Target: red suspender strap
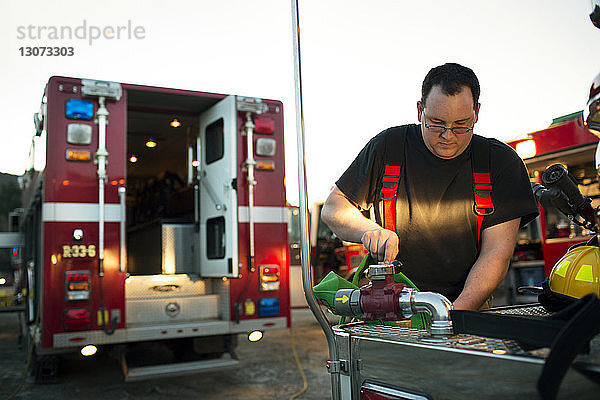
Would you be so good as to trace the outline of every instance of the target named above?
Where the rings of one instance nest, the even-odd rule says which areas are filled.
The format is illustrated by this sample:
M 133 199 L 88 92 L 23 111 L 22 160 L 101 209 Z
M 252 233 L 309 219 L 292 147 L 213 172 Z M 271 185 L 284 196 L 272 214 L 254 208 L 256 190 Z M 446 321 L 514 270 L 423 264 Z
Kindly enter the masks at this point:
M 491 146 L 487 139 L 474 135 L 472 139 L 472 143 L 471 156 L 473 172 L 473 185 L 474 201 L 473 210 L 477 218 L 477 247 L 479 252 L 481 245 L 481 236 L 484 217 L 494 213 L 494 206 L 492 200 L 492 184 L 490 172 L 491 170 L 490 156 Z
M 384 228 L 395 232 L 396 208 L 397 189 L 399 184 L 400 176 L 401 166 L 395 166 L 385 165 L 384 175 L 382 179 L 381 198 L 383 202 L 383 214 Z
M 474 207 L 474 211 L 478 218 L 477 234 L 478 236 L 477 242 L 479 248 L 481 236 L 481 228 L 484 217 L 493 213 L 494 212 L 494 208 L 491 197 L 492 187 L 491 182 L 490 173 L 478 173 L 474 172 L 474 198 L 475 202 Z

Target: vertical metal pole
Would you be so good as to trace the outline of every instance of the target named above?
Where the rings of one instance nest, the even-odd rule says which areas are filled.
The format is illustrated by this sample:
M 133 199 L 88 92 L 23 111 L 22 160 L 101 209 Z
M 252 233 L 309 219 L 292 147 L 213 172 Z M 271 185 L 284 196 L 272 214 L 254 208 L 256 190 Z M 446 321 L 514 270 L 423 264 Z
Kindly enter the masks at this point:
M 328 367 L 331 378 L 332 400 L 339 400 L 341 396 L 340 391 L 340 364 L 334 334 L 312 291 L 312 272 L 309 251 L 310 246 L 308 220 L 308 206 L 306 182 L 304 139 L 304 130 L 302 96 L 301 69 L 300 37 L 298 0 L 292 0 L 292 21 L 294 45 L 295 95 L 298 156 L 299 200 L 301 243 L 301 255 L 303 286 L 305 297 L 310 308 L 325 333 L 329 349 L 329 356 Z
M 120 245 L 119 268 L 119 272 L 126 272 L 126 263 L 127 259 L 126 246 L 126 187 L 118 187 L 118 193 L 120 200 Z
M 98 127 L 98 149 L 96 155 L 96 161 L 98 165 L 97 175 L 98 173 L 99 203 L 99 239 L 98 248 L 99 270 L 99 275 L 104 276 L 103 265 L 104 256 L 105 202 L 105 183 L 107 178 L 106 173 L 106 163 L 108 155 L 106 147 L 106 132 L 107 118 L 109 114 L 107 109 L 105 106 L 105 98 L 101 96 L 99 98 L 99 107 L 97 111 Z
M 246 120 L 245 127 L 247 139 L 247 159 L 245 164 L 247 168 L 248 192 L 248 204 L 249 226 L 249 266 L 250 272 L 255 272 L 255 252 L 254 229 L 254 188 L 257 183 L 254 178 L 254 168 L 257 162 L 254 160 L 253 137 L 253 131 L 255 127 L 252 118 L 252 112 L 246 112 Z

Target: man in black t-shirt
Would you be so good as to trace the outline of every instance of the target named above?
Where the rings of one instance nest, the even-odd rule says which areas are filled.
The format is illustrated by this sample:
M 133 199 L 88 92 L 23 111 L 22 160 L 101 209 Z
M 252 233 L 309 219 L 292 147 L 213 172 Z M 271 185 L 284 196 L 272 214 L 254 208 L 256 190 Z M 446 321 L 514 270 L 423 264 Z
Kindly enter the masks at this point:
M 479 83 L 473 71 L 457 64 L 446 64 L 430 70 L 423 83 L 422 97 L 417 106 L 419 125 L 408 125 L 387 129 L 372 139 L 337 182 L 322 210 L 322 218 L 341 239 L 361 243 L 379 260 L 389 262 L 396 258 L 402 261 L 404 273 L 422 290 L 442 293 L 452 300 L 456 309 L 478 309 L 503 279 L 507 271 L 519 228 L 532 220 L 538 213 L 527 172 L 522 161 L 510 147 L 494 139 L 488 139 L 472 134 L 479 112 Z M 473 146 L 473 142 L 484 143 L 483 148 L 488 149 L 494 213 L 483 218 L 480 243 L 477 217 L 474 212 L 472 151 L 482 151 L 482 145 Z M 380 194 L 384 169 L 386 165 L 401 165 L 401 174 L 397 192 L 395 232 L 381 227 L 360 212 L 374 206 L 381 209 Z

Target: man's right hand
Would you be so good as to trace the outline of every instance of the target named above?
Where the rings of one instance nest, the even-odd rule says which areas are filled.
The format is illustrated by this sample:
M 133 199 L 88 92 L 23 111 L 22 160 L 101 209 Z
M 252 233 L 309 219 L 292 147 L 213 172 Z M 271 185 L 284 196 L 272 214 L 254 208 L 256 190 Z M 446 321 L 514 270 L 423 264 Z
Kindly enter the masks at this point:
M 395 232 L 381 228 L 366 231 L 362 236 L 361 241 L 365 247 L 377 261 L 382 261 L 389 263 L 395 259 L 398 253 L 399 238 Z

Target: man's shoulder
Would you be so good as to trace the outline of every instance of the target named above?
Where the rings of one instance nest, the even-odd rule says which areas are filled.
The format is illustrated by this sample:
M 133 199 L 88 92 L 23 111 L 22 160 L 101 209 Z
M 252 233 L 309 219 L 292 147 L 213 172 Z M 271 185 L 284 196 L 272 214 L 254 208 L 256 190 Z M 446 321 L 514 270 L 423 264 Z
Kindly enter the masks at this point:
M 392 140 L 396 140 L 401 138 L 410 136 L 418 132 L 419 125 L 415 124 L 406 124 L 404 125 L 394 126 L 386 129 L 381 132 L 372 139 L 377 141 Z
M 515 150 L 507 144 L 499 140 L 494 138 L 490 138 L 478 135 L 473 135 L 473 140 L 484 144 L 488 146 L 490 152 L 493 158 L 510 159 L 520 159 Z

